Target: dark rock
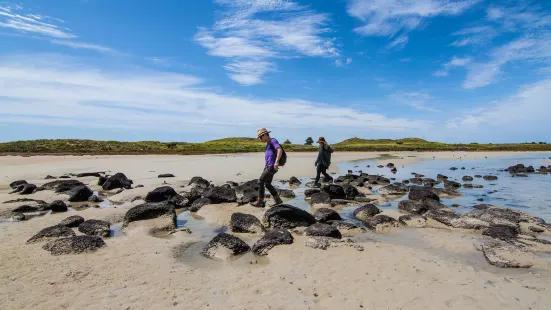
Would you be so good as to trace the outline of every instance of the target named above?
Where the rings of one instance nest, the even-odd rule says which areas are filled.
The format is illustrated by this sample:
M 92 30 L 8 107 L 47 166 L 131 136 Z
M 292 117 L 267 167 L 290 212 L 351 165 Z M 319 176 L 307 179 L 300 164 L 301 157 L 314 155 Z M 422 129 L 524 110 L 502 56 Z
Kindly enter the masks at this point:
M 370 198 L 363 196 L 358 196 L 354 198 L 355 203 L 356 202 L 365 203 L 367 202 L 368 203 L 373 201 L 377 199 Z
M 469 176 L 463 176 L 462 179 L 464 181 L 473 181 L 473 177 Z
M 40 211 L 40 208 L 37 206 L 22 205 L 12 210 L 13 213 L 29 213 L 36 212 Z
M 267 233 L 259 240 L 253 245 L 252 250 L 256 255 L 264 256 L 267 255 L 270 250 L 274 247 L 280 245 L 289 244 L 293 244 L 293 238 L 291 234 L 287 230 L 281 229 L 275 229 L 272 231 Z
M 72 188 L 69 192 L 68 190 L 67 194 L 69 195 L 69 199 L 67 199 L 71 202 L 81 202 L 88 201 L 88 200 L 93 194 L 93 193 L 87 186 L 83 185 Z
M 207 180 L 201 177 L 194 177 L 190 180 L 189 185 L 197 184 L 195 185 L 206 187 L 210 186 L 210 182 Z
M 60 178 L 58 179 L 69 179 L 72 177 L 68 175 L 63 175 L 58 177 Z
M 145 200 L 147 202 L 159 202 L 166 201 L 172 198 L 173 197 L 178 195 L 177 193 L 172 187 L 168 186 L 163 186 L 157 188 L 150 192 L 146 195 Z
M 330 195 L 331 199 L 346 199 L 346 194 L 342 186 L 334 184 L 330 184 L 328 185 L 324 185 L 321 189 L 322 191 L 327 193 Z
M 12 182 L 9 184 L 10 188 L 15 189 L 20 185 L 23 185 L 28 184 L 27 181 L 23 180 L 20 180 Z
M 333 206 L 340 205 L 346 205 L 351 201 L 344 199 L 332 199 L 331 201 L 331 205 Z
M 83 235 L 81 236 L 74 236 L 72 237 L 59 239 L 49 242 L 43 246 L 43 249 L 49 251 L 53 255 L 78 254 L 88 252 L 94 252 L 106 245 L 102 238 L 97 236 Z
M 209 258 L 214 258 L 227 259 L 227 252 L 229 249 L 231 256 L 239 255 L 250 251 L 250 247 L 243 241 L 237 237 L 229 234 L 224 233 L 220 233 L 212 239 L 203 249 L 202 254 Z
M 190 210 L 192 212 L 198 212 L 203 206 L 207 205 L 212 204 L 212 201 L 208 198 L 199 198 L 192 203 Z
M 371 229 L 372 230 L 376 230 L 378 225 L 394 227 L 398 226 L 398 222 L 393 218 L 385 215 L 381 214 L 377 215 L 371 219 L 365 222 L 367 228 Z
M 236 212 L 231 215 L 230 226 L 230 231 L 238 233 L 260 233 L 264 231 L 264 228 L 261 223 L 260 220 L 253 215 Z
M 376 167 L 380 168 L 384 168 L 384 166 L 383 165 L 379 165 Z
M 318 205 L 326 205 L 331 204 L 331 198 L 329 194 L 325 192 L 320 192 L 312 195 L 310 201 L 313 206 Z
M 483 179 L 488 181 L 497 180 L 498 178 L 497 176 L 487 175 L 483 177 Z
M 519 223 L 523 222 L 541 224 L 545 224 L 545 221 L 542 219 L 520 211 L 511 209 L 498 207 L 487 205 L 479 205 L 474 207 L 478 209 L 470 212 L 465 215 L 468 216 L 473 217 L 492 224 L 503 224 L 517 227 Z
M 461 167 L 461 170 L 465 170 L 466 168 L 465 167 Z
M 381 185 L 390 184 L 390 180 L 387 178 L 381 176 L 371 175 L 366 175 L 365 178 L 369 184 L 376 185 Z
M 293 176 L 293 177 L 290 178 L 289 183 L 291 185 L 300 185 L 301 183 L 301 181 L 297 178 Z
M 455 167 L 452 167 L 449 169 L 453 171 L 456 170 L 458 169 Z
M 21 190 L 18 190 L 18 192 L 22 195 L 26 195 L 34 193 L 34 192 L 37 188 L 37 186 L 33 184 L 23 184 Z
M 88 202 L 99 203 L 103 202 L 103 198 L 102 200 L 99 196 L 95 195 L 93 195 L 88 198 Z
M 301 209 L 288 205 L 284 204 L 280 204 L 269 209 L 265 212 L 263 221 L 267 227 L 278 228 L 293 228 L 301 226 L 310 226 L 316 222 L 315 218 L 309 213 Z
M 245 189 L 239 196 L 237 199 L 238 204 L 240 204 L 240 205 L 249 203 L 257 201 L 259 197 L 258 196 L 258 190 L 250 189 Z
M 236 202 L 237 200 L 236 192 L 231 188 L 225 187 L 211 187 L 206 190 L 203 195 L 205 198 L 209 198 L 212 202 L 216 204 L 221 203 L 227 203 Z
M 473 177 L 478 178 L 482 178 L 482 175 L 476 175 Z
M 477 201 L 481 201 L 480 202 L 485 200 L 482 198 L 478 198 Z
M 440 174 L 437 175 L 437 180 L 441 181 L 448 180 L 448 177 L 444 175 Z
M 400 201 L 398 205 L 398 209 L 403 212 L 412 214 L 416 214 L 418 215 L 423 214 L 431 209 L 429 204 L 425 203 L 427 201 L 422 201 L 402 200 L 404 201 Z
M 110 235 L 110 223 L 106 221 L 92 219 L 84 221 L 84 222 L 78 226 L 78 230 L 82 233 L 86 234 L 87 235 L 91 235 L 103 237 L 109 237 Z
M 524 247 L 519 245 L 496 241 L 489 242 L 482 245 L 482 251 L 487 261 L 492 265 L 502 268 L 529 268 L 533 266 L 533 261 L 538 258 L 531 252 Z
M 463 195 L 451 188 L 430 188 L 430 191 L 439 196 L 440 197 L 458 197 Z
M 293 198 L 295 197 L 295 193 L 292 190 L 288 189 L 277 189 L 277 191 L 280 197 L 283 198 Z
M 176 177 L 172 174 L 161 174 L 157 176 L 159 177 L 157 178 L 172 178 Z
M 74 215 L 75 216 L 70 216 L 61 221 L 58 225 L 69 227 L 77 227 L 85 221 L 85 220 L 82 216 Z
M 362 206 L 361 206 L 354 210 L 353 214 L 355 218 L 362 221 L 366 221 L 373 217 L 381 212 L 375 205 L 371 204 L 367 204 Z
M 304 193 L 306 197 L 311 197 L 313 194 L 321 192 L 320 191 L 320 189 L 306 189 Z
M 11 220 L 14 222 L 17 222 L 24 221 L 26 218 L 25 214 L 18 212 L 12 212 L 11 216 Z
M 466 188 L 483 188 L 483 186 L 478 184 L 463 184 L 463 187 Z
M 322 223 L 316 223 L 305 229 L 304 234 L 307 236 L 313 236 L 330 237 L 338 239 L 339 239 L 343 238 L 339 230 L 334 226 L 328 224 Z
M 232 181 L 228 181 L 225 183 L 229 185 L 233 188 L 234 187 L 236 187 L 240 185 L 236 182 Z
M 395 165 L 393 163 L 389 163 L 385 166 L 387 166 L 387 168 L 393 168 Z
M 462 186 L 461 183 L 453 181 L 446 180 L 445 182 L 444 180 L 444 187 L 447 188 L 456 189 L 461 187 Z
M 72 229 L 65 226 L 55 225 L 57 226 L 53 226 L 45 228 L 40 231 L 35 235 L 28 240 L 27 243 L 31 243 L 38 242 L 53 238 L 68 237 L 74 236 L 76 235 Z
M 331 221 L 336 220 L 340 220 L 342 219 L 340 215 L 335 210 L 327 208 L 321 208 L 317 210 L 316 210 L 314 214 L 313 215 L 315 219 L 319 222 L 325 223 Z
M 493 238 L 498 239 L 505 241 L 509 241 L 513 239 L 516 239 L 519 233 L 519 229 L 517 227 L 509 225 L 503 225 L 497 224 L 499 225 L 490 225 L 490 227 L 484 231 L 483 230 L 482 234 Z
M 424 216 L 415 214 L 407 214 L 409 215 L 404 215 L 400 216 L 398 220 L 400 224 L 412 227 L 425 227 L 427 219 Z
M 393 173 L 396 173 L 397 172 L 397 168 L 395 167 L 391 169 L 392 174 Z
M 431 219 L 446 225 L 449 226 L 454 226 L 454 221 L 458 220 L 461 216 L 451 211 L 447 211 L 446 209 L 434 209 L 427 211 L 424 215 L 424 216 Z
M 48 180 L 49 179 L 56 179 L 56 177 L 49 175 L 48 175 L 44 178 Z
M 38 191 L 47 190 L 53 190 L 57 193 L 64 193 L 76 187 L 84 185 L 83 183 L 77 180 L 55 180 L 57 181 L 52 181 L 44 184 L 37 189 Z
M 80 173 L 76 175 L 77 178 L 86 177 L 101 177 L 101 173 L 97 172 L 92 172 L 88 173 Z
M 434 193 L 429 189 L 421 187 L 415 187 L 411 186 L 410 189 L 408 197 L 411 200 L 422 201 L 420 200 L 430 199 L 438 201 L 440 201 L 440 200 L 439 196 Z
M 97 185 L 102 186 L 103 186 L 103 184 L 107 181 L 109 177 L 107 176 L 100 176 L 98 180 L 98 181 Z
M 56 200 L 49 205 L 50 210 L 53 212 L 66 212 L 68 211 L 68 207 L 64 202 L 60 200 Z
M 407 194 L 409 191 L 409 189 L 406 185 L 394 183 L 383 187 L 377 190 L 378 193 L 384 195 L 401 196 Z
M 136 221 L 147 220 L 156 218 L 161 217 L 169 217 L 172 221 L 175 227 L 176 225 L 176 214 L 174 206 L 168 202 L 163 202 L 159 203 L 147 203 L 139 205 L 128 210 L 126 214 L 125 214 L 123 226 L 126 227 L 130 223 Z
M 114 175 L 109 177 L 101 187 L 105 190 L 111 190 L 119 188 L 130 189 L 132 185 L 133 181 L 129 179 L 122 173 L 117 173 Z
M 345 184 L 341 186 L 344 191 L 345 195 L 345 199 L 353 200 L 354 198 L 355 197 L 359 195 L 359 192 L 357 188 L 349 184 Z M 334 198 L 337 199 L 341 199 L 339 198 Z M 331 196 L 331 193 L 330 194 Z

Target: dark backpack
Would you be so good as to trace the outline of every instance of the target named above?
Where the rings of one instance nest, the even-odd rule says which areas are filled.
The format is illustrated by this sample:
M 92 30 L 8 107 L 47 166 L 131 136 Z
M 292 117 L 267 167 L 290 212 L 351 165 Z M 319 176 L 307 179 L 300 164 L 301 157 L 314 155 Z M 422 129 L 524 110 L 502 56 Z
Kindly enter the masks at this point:
M 279 162 L 279 166 L 285 166 L 287 160 L 287 156 L 285 151 L 283 147 L 280 145 L 282 152 L 281 158 L 280 158 Z M 276 153 L 277 155 L 277 149 L 274 148 L 271 143 L 269 144 L 272 149 L 275 155 Z

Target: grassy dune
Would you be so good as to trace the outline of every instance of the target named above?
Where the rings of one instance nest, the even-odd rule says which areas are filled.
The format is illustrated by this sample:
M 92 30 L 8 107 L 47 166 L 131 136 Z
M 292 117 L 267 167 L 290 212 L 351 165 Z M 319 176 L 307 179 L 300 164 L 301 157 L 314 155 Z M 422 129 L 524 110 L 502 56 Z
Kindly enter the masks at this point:
M 0 143 L 0 154 L 19 154 L 23 155 L 50 154 L 207 154 L 253 152 L 259 152 L 264 150 L 265 144 L 255 138 L 227 138 L 200 143 L 172 142 L 147 141 L 133 142 L 78 140 L 67 139 L 59 140 L 37 140 Z M 336 151 L 451 151 L 455 150 L 470 151 L 551 151 L 551 144 L 530 143 L 516 144 L 451 144 L 432 142 L 417 138 L 408 138 L 395 140 L 389 139 L 381 139 L 371 140 L 356 138 L 352 138 L 332 145 Z M 284 148 L 289 152 L 306 151 L 317 151 L 317 145 L 310 146 L 295 144 L 285 144 Z

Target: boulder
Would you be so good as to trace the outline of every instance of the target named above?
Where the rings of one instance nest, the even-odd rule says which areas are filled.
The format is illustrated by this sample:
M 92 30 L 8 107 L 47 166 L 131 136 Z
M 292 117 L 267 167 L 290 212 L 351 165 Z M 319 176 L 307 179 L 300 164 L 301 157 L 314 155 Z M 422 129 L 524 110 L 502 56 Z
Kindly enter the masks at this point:
M 98 181 L 97 185 L 99 186 L 103 186 L 104 183 L 108 180 L 109 176 L 100 176 L 98 180 Z
M 92 219 L 84 221 L 84 222 L 78 226 L 78 230 L 82 233 L 86 234 L 87 235 L 91 235 L 103 237 L 109 237 L 110 235 L 110 223 L 106 221 Z
M 168 173 L 166 174 L 160 174 L 159 173 L 158 178 L 174 178 L 175 176 L 175 175 Z
M 337 220 L 337 221 L 342 219 L 340 215 L 335 210 L 327 208 L 321 208 L 317 210 L 316 210 L 314 214 L 313 215 L 317 222 L 326 223 L 330 221 Z
M 77 178 L 86 177 L 100 177 L 102 176 L 100 172 L 91 172 L 87 173 L 80 173 L 76 175 Z
M 473 181 L 473 177 L 469 176 L 464 176 L 463 175 L 462 180 L 467 182 L 472 181 Z
M 106 245 L 102 238 L 97 236 L 82 235 L 80 236 L 76 236 L 54 240 L 44 245 L 42 249 L 49 251 L 53 255 L 78 254 L 88 252 L 94 252 Z
M 430 191 L 442 198 L 451 198 L 458 197 L 462 196 L 462 194 L 451 188 L 430 188 Z
M 52 179 L 56 179 L 56 177 L 49 175 L 48 175 L 44 178 L 47 180 Z
M 64 193 L 76 187 L 85 185 L 83 183 L 77 180 L 55 180 L 57 181 L 52 181 L 44 184 L 37 189 L 38 191 L 47 190 L 53 190 L 57 193 Z
M 320 189 L 306 189 L 304 193 L 306 197 L 311 197 L 312 195 L 320 192 Z
M 209 187 L 203 194 L 204 197 L 210 199 L 213 203 L 217 204 L 222 203 L 227 203 L 236 202 L 237 200 L 236 194 L 234 190 L 232 188 L 224 187 Z
M 128 210 L 124 218 L 123 227 L 127 227 L 129 223 L 137 221 L 146 220 L 162 217 L 166 217 L 172 220 L 173 226 L 176 226 L 176 212 L 174 207 L 171 203 L 167 202 L 161 202 L 159 203 L 147 203 L 139 205 Z
M 230 231 L 237 233 L 252 233 L 254 234 L 263 232 L 264 228 L 261 223 L 260 220 L 253 215 L 236 212 L 231 215 L 230 224 Z
M 311 236 L 330 237 L 339 239 L 343 238 L 339 230 L 334 226 L 328 224 L 322 223 L 316 223 L 312 225 L 305 229 L 304 234 L 307 236 Z
M 493 238 L 498 239 L 505 241 L 509 241 L 513 239 L 516 239 L 519 233 L 519 229 L 517 227 L 509 225 L 498 224 L 496 225 L 490 225 L 490 227 L 483 231 L 482 234 Z
M 398 220 L 400 224 L 402 224 L 409 227 L 419 228 L 426 227 L 427 223 L 427 218 L 423 216 L 414 214 L 412 215 L 404 215 L 400 216 Z
M 429 189 L 424 187 L 412 186 L 410 189 L 408 197 L 410 200 L 414 200 L 419 201 L 427 199 L 431 199 L 436 201 L 440 201 L 440 200 L 439 196 L 434 193 Z
M 197 177 L 199 176 L 195 177 L 194 177 L 190 180 L 189 185 L 191 185 L 195 184 L 199 186 L 206 187 L 210 186 L 210 182 L 207 180 L 201 177 Z
M 40 208 L 38 206 L 22 205 L 12 210 L 13 213 L 29 213 L 36 212 L 40 211 Z
M 487 175 L 483 177 L 484 180 L 491 181 L 496 180 L 499 178 L 496 176 L 491 175 Z
M 452 167 L 451 166 L 450 170 L 454 171 L 458 169 L 456 167 Z
M 463 184 L 463 187 L 466 188 L 483 188 L 483 185 L 475 184 Z
M 65 226 L 58 225 L 45 228 L 40 231 L 35 235 L 28 240 L 27 243 L 32 243 L 39 242 L 54 238 L 69 237 L 76 235 L 74 231 L 70 228 Z
M 441 181 L 448 180 L 448 177 L 444 175 L 440 174 L 437 175 L 437 180 Z
M 293 228 L 301 226 L 310 226 L 316 222 L 315 218 L 309 213 L 301 209 L 288 205 L 284 204 L 280 204 L 269 209 L 265 212 L 263 220 L 265 226 L 275 228 Z
M 398 205 L 398 209 L 403 212 L 411 214 L 416 214 L 418 215 L 423 214 L 429 210 L 430 210 L 429 206 L 422 201 L 405 200 L 401 201 L 400 201 Z
M 324 192 L 328 193 L 332 200 L 333 199 L 346 199 L 346 194 L 342 186 L 334 184 L 327 184 L 329 185 L 325 185 L 320 189 Z
M 256 255 L 263 256 L 267 255 L 270 250 L 274 247 L 280 245 L 289 244 L 293 244 L 293 238 L 291 234 L 287 230 L 283 229 L 275 229 L 272 231 L 267 233 L 253 245 L 252 250 Z
M 519 245 L 496 241 L 492 241 L 482 245 L 482 251 L 487 261 L 492 265 L 502 268 L 531 268 L 537 260 L 537 256 L 525 247 Z
M 392 227 L 399 227 L 399 223 L 393 218 L 386 215 L 385 215 L 380 214 L 375 216 L 371 219 L 365 222 L 367 228 L 371 229 L 372 230 L 383 230 Z
M 163 186 L 157 188 L 150 192 L 146 195 L 145 200 L 147 202 L 159 202 L 166 201 L 172 198 L 173 197 L 178 195 L 177 193 L 172 187 L 168 186 Z
M 461 188 L 461 183 L 453 181 L 448 180 L 444 180 L 446 181 L 443 181 L 444 185 L 444 188 L 453 189 Z
M 70 216 L 61 221 L 58 225 L 69 227 L 77 227 L 85 221 L 85 220 L 82 216 L 74 215 L 75 216 Z
M 381 176 L 373 175 L 366 175 L 364 176 L 367 182 L 368 183 L 374 185 L 381 185 L 390 184 L 390 180 L 387 178 Z
M 209 258 L 228 259 L 233 256 L 239 255 L 250 251 L 250 246 L 240 239 L 232 235 L 224 233 L 220 233 L 216 236 L 203 248 L 202 253 L 205 256 Z
M 259 196 L 258 195 L 258 190 L 250 189 L 244 189 L 241 194 L 237 194 L 236 196 L 238 197 L 237 200 L 238 204 L 242 205 L 245 204 L 257 201 Z
M 349 184 L 345 184 L 343 185 L 342 186 L 342 190 L 343 188 L 345 194 L 345 198 L 344 199 L 352 200 L 357 196 L 359 195 L 359 192 L 357 188 Z M 339 198 L 334 198 L 337 199 L 341 199 Z
M 83 185 L 72 188 L 69 192 L 68 190 L 67 194 L 69 195 L 69 199 L 67 199 L 71 202 L 81 202 L 88 201 L 88 200 L 93 194 L 93 193 L 87 186 Z
M 348 236 L 353 235 L 359 233 L 365 232 L 365 228 L 364 228 L 353 223 L 343 221 L 339 220 L 335 220 L 328 222 L 329 223 L 341 231 L 342 236 Z
M 53 212 L 66 212 L 68 211 L 68 207 L 64 202 L 60 200 L 56 200 L 49 205 L 50 210 Z
M 331 205 L 333 206 L 340 205 L 346 205 L 351 201 L 344 199 L 332 199 L 331 201 Z
M 409 188 L 403 184 L 398 183 L 394 183 L 380 188 L 377 191 L 378 193 L 383 195 L 400 196 L 407 194 L 409 192 Z
M 25 184 L 20 186 L 22 186 L 22 187 L 19 191 L 19 187 L 18 190 L 18 192 L 22 195 L 26 195 L 34 193 L 37 188 L 37 186 L 33 184 Z
M 283 198 L 295 198 L 295 194 L 292 190 L 288 189 L 277 189 L 277 191 L 280 197 Z
M 111 190 L 119 188 L 130 189 L 132 185 L 133 181 L 129 179 L 122 173 L 117 173 L 114 175 L 109 177 L 101 187 L 105 190 Z
M 289 184 L 292 185 L 297 186 L 301 184 L 301 181 L 297 178 L 293 176 L 292 176 L 289 181 Z
M 312 195 L 310 201 L 313 207 L 318 207 L 331 206 L 331 198 L 329 194 L 325 192 L 320 192 Z
M 10 188 L 15 189 L 20 185 L 23 185 L 28 184 L 27 181 L 23 180 L 20 180 L 12 182 L 9 184 Z
M 523 222 L 530 223 L 545 224 L 545 221 L 542 219 L 520 211 L 506 208 L 497 207 L 489 205 L 479 205 L 475 206 L 477 210 L 474 210 L 466 214 L 466 216 L 477 218 L 483 221 L 493 224 L 503 224 L 517 227 L 519 223 Z
M 436 210 L 430 210 L 424 214 L 425 217 L 438 222 L 447 226 L 460 229 L 486 229 L 489 225 L 488 223 L 472 217 L 465 216 L 461 216 L 452 211 L 448 209 L 438 209 Z
M 367 221 L 373 217 L 381 212 L 375 205 L 371 204 L 366 204 L 355 209 L 353 212 L 354 217 L 359 220 L 363 221 Z
M 199 198 L 192 203 L 190 210 L 192 212 L 198 212 L 203 206 L 207 205 L 212 204 L 212 201 L 208 198 Z

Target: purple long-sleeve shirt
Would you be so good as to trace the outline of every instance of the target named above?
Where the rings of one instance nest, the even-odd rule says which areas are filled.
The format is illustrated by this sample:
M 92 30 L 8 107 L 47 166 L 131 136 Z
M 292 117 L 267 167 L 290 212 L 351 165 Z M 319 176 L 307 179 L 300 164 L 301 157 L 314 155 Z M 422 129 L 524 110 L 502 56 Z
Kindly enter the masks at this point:
M 273 167 L 276 161 L 277 157 L 277 149 L 281 148 L 280 144 L 279 143 L 275 138 L 271 138 L 267 143 L 265 153 L 265 157 L 266 167 Z

